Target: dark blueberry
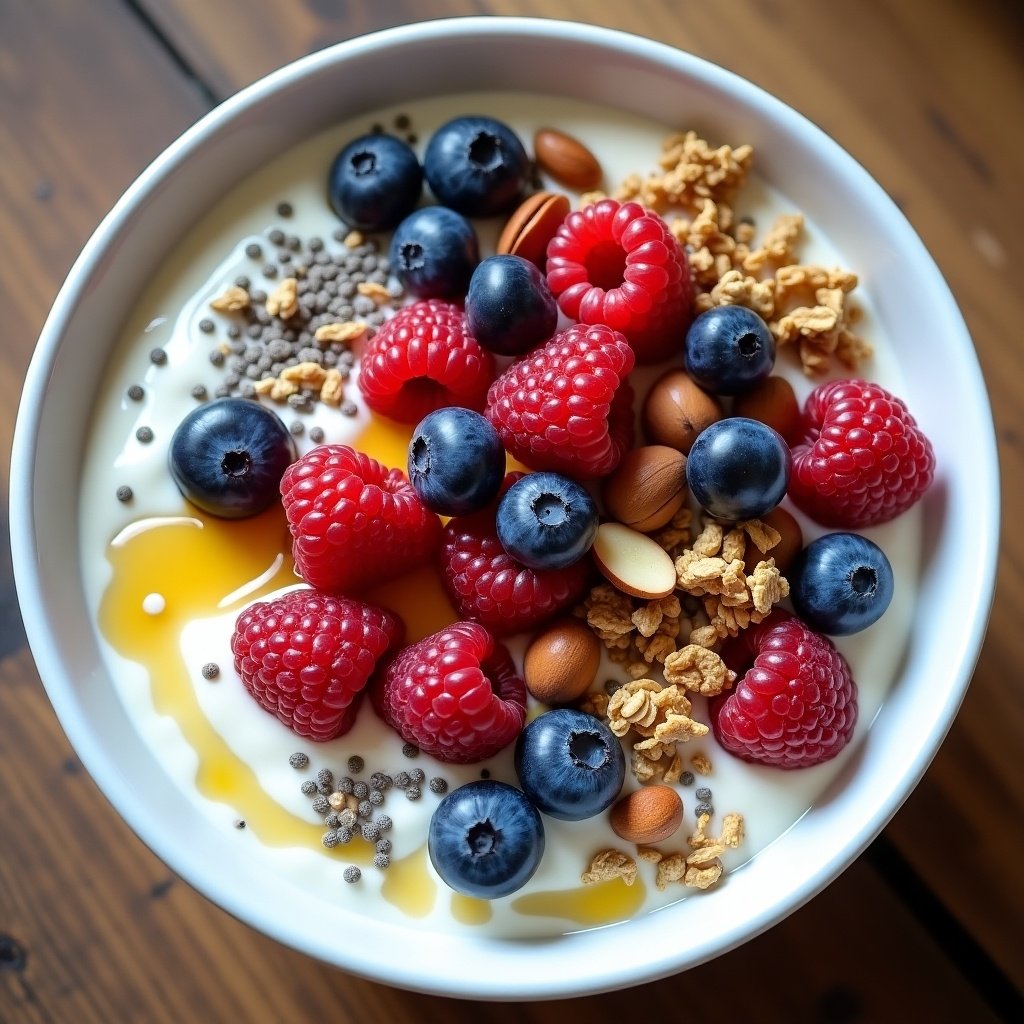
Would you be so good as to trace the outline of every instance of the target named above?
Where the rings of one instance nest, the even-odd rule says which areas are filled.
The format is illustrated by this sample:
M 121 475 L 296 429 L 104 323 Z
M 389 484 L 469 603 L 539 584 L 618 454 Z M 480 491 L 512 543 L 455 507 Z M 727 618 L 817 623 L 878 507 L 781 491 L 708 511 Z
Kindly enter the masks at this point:
M 431 818 L 428 830 L 428 852 L 435 870 L 453 890 L 475 898 L 492 899 L 507 895 L 519 889 L 532 877 L 540 862 L 545 844 L 543 823 L 537 810 L 521 791 L 505 783 L 489 780 L 479 780 L 464 785 L 452 791 L 439 802 Z
M 797 555 L 787 573 L 793 606 L 797 613 L 811 628 L 830 635 L 847 635 L 861 631 L 877 621 L 890 604 L 895 589 L 891 565 L 885 553 L 872 540 L 855 533 L 836 532 L 823 535 L 810 543 Z
M 543 713 L 531 721 L 518 736 L 514 753 L 515 767 L 524 792 L 541 811 L 558 819 L 576 821 L 597 815 L 615 801 L 622 787 L 625 773 L 625 759 L 619 740 L 600 719 L 576 709 L 562 708 Z
M 718 518 L 733 521 L 762 517 L 778 505 L 785 495 L 789 480 L 791 464 L 790 450 L 781 436 L 772 428 L 758 421 L 744 417 L 728 417 L 705 428 L 696 438 L 686 463 L 686 477 L 691 494 L 704 510 Z
M 483 508 L 497 495 L 505 473 L 505 452 L 496 430 L 485 417 L 476 412 L 461 407 L 444 407 L 427 415 L 415 428 L 408 450 L 408 477 L 423 504 L 433 512 L 450 516 L 463 516 Z
M 573 480 L 560 474 L 546 471 L 527 474 L 511 486 L 502 498 L 497 510 L 496 529 L 499 540 L 507 553 L 531 569 L 560 569 L 579 561 L 591 548 L 597 532 L 598 512 L 589 492 Z
M 484 348 L 501 355 L 520 355 L 551 337 L 557 325 L 558 307 L 542 272 L 531 262 L 516 255 L 496 255 L 484 259 L 472 274 L 466 299 L 465 310 L 470 332 Z
M 684 352 L 685 368 L 698 385 L 710 392 L 723 395 L 736 395 L 749 390 L 769 376 L 774 366 L 776 349 L 774 338 L 764 320 L 754 311 L 741 306 L 725 305 L 707 310 L 694 319 L 686 334 Z
M 424 172 L 431 190 L 441 203 L 467 216 L 490 216 L 508 209 L 521 195 L 529 179 L 530 161 L 519 137 L 506 125 L 492 118 L 483 116 L 465 116 L 451 120 L 437 129 L 428 142 L 424 158 Z
M 408 145 L 393 136 L 381 134 L 363 136 L 352 141 L 340 151 L 330 167 L 328 178 L 328 195 L 330 203 L 336 214 L 349 225 L 366 231 L 379 231 L 392 229 L 417 206 L 422 190 L 422 168 L 415 154 Z
M 406 290 L 419 298 L 463 299 L 471 277 L 479 261 L 479 246 L 474 228 L 463 216 L 445 207 L 430 206 L 414 211 L 399 224 L 392 237 L 389 253 L 390 262 L 394 272 Z
M 279 498 L 279 483 L 284 472 L 297 456 L 293 439 L 287 427 L 275 413 L 251 400 L 225 397 L 195 408 L 181 421 L 172 437 L 169 454 L 170 471 L 178 487 L 187 499 L 208 513 L 225 518 L 242 518 L 260 513 Z

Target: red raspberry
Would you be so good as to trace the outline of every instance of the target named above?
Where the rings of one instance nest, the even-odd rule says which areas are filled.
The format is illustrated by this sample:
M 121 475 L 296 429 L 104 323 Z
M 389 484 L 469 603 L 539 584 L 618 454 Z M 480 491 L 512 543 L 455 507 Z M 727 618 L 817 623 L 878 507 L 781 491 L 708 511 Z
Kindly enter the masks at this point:
M 526 719 L 526 690 L 508 652 L 481 624 L 459 622 L 398 652 L 371 688 L 371 701 L 378 714 L 407 741 L 443 761 L 454 763 L 473 763 L 492 756 L 516 739 Z
M 313 740 L 326 742 L 351 730 L 365 687 L 381 656 L 401 641 L 405 626 L 394 613 L 361 602 L 308 590 L 297 590 L 268 602 L 257 602 L 238 615 L 231 643 L 235 667 L 248 691 L 258 703 L 296 733 Z
M 612 199 L 605 199 L 568 215 L 547 248 L 547 281 L 564 314 L 584 324 L 604 324 L 623 333 L 633 347 L 639 364 L 658 362 L 681 352 L 690 317 L 693 291 L 686 253 L 661 217 L 635 202 L 621 203 Z
M 282 499 L 293 541 L 292 552 L 297 571 L 306 582 L 320 590 L 352 592 L 396 577 L 430 559 L 440 543 L 441 525 L 438 516 L 426 509 L 401 470 L 388 470 L 371 458 L 344 445 L 321 445 L 309 451 L 287 469 L 281 481 Z
M 523 463 L 535 469 L 555 470 L 580 479 L 604 476 L 612 471 L 633 441 L 632 390 L 627 379 L 634 364 L 634 353 L 622 334 L 606 326 L 573 325 L 508 368 L 490 387 L 486 414 L 498 432 L 507 451 Z
M 801 429 L 803 441 L 793 446 L 793 467 L 788 493 L 797 506 L 819 523 L 830 527 L 853 528 L 872 526 L 891 520 L 916 503 L 933 481 L 935 458 L 931 443 L 916 425 L 904 402 L 880 386 L 860 379 L 831 381 L 814 388 L 804 406 Z
M 857 688 L 845 659 L 828 638 L 812 631 L 800 620 L 778 610 L 761 623 L 750 627 L 730 650 L 746 648 L 747 660 L 754 654 L 753 662 L 731 692 L 709 702 L 712 729 L 722 746 L 742 760 L 787 769 L 806 767 L 827 761 L 840 752 L 851 738 L 857 717 Z
M 417 302 L 398 311 L 367 344 L 361 359 L 358 385 L 369 407 L 376 412 L 402 422 L 415 424 L 430 412 L 450 404 L 482 412 L 495 369 L 493 354 L 482 348 L 470 333 L 464 313 L 459 307 L 435 298 Z
M 496 501 L 487 508 L 473 515 L 451 519 L 444 527 L 440 559 L 441 578 L 453 606 L 462 617 L 481 623 L 497 635 L 506 635 L 531 629 L 576 603 L 586 590 L 590 572 L 588 558 L 561 570 L 535 570 L 524 565 L 507 554 L 498 539 L 495 526 Z M 518 479 L 525 474 L 512 472 L 505 477 L 499 497 Z

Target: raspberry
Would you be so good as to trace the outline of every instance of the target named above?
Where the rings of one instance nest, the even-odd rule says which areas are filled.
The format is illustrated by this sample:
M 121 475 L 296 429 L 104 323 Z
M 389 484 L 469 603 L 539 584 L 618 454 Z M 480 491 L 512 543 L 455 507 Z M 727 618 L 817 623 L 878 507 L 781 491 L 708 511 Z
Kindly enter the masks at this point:
M 450 519 L 443 531 L 440 559 L 441 578 L 453 606 L 462 617 L 481 623 L 498 636 L 531 629 L 576 603 L 586 590 L 590 569 L 586 558 L 564 569 L 533 570 L 506 554 L 497 536 L 495 522 L 496 502 L 474 515 Z M 523 474 L 511 472 L 504 480 L 499 497 Z
M 753 663 L 728 695 L 712 699 L 709 705 L 712 728 L 722 746 L 742 760 L 787 769 L 808 767 L 831 759 L 843 749 L 851 737 L 857 718 L 857 688 L 845 659 L 828 638 L 810 630 L 802 621 L 778 610 L 761 623 L 751 627 L 731 650 L 746 648 L 747 658 L 753 653 Z
M 361 359 L 358 384 L 368 406 L 376 412 L 402 422 L 415 424 L 430 412 L 447 405 L 461 406 L 478 412 L 483 410 L 488 387 L 494 376 L 494 359 L 470 334 L 464 313 L 460 308 L 437 299 L 429 299 L 417 302 L 398 311 L 367 344 Z
M 481 625 L 469 622 L 459 622 L 398 652 L 371 688 L 371 700 L 377 713 L 408 742 L 414 743 L 423 751 L 450 763 L 473 763 L 492 756 L 512 742 L 523 728 L 526 715 L 526 690 L 508 651 Z
M 857 379 L 827 382 L 812 390 L 804 406 L 801 431 L 804 440 L 793 447 L 793 468 L 788 493 L 797 506 L 820 524 L 831 527 L 854 528 L 871 526 L 889 521 L 916 503 L 932 482 L 936 462 L 932 445 L 916 424 L 903 401 L 876 384 Z
M 607 198 L 568 215 L 547 247 L 547 281 L 564 314 L 585 324 L 604 324 L 623 333 L 633 347 L 638 362 L 644 364 L 660 361 L 680 352 L 689 322 L 693 291 L 686 253 L 660 216 L 634 202 L 622 203 Z
M 344 445 L 321 445 L 309 451 L 287 469 L 281 481 L 282 499 L 293 540 L 292 551 L 296 569 L 306 582 L 320 590 L 354 592 L 368 585 L 387 581 L 428 560 L 440 544 L 441 524 L 437 516 L 426 509 L 401 470 L 388 470 L 371 458 Z
M 231 644 L 235 667 L 246 688 L 259 704 L 296 733 L 315 741 L 327 741 L 351 730 L 366 684 L 382 655 L 401 641 L 405 626 L 394 613 L 361 602 L 308 590 L 297 590 L 267 602 L 258 602 L 245 609 L 237 618 Z
M 530 468 L 555 470 L 580 479 L 600 477 L 610 473 L 633 442 L 632 390 L 627 378 L 634 365 L 634 354 L 623 334 L 606 326 L 574 325 L 508 368 L 490 387 L 486 414 L 497 430 L 507 451 Z

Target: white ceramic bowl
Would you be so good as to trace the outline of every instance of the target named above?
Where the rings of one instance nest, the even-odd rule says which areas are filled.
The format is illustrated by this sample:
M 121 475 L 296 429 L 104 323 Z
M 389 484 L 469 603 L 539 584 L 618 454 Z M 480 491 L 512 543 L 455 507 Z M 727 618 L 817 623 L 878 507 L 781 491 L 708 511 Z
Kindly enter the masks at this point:
M 957 712 L 979 651 L 992 595 L 998 531 L 998 472 L 991 416 L 974 349 L 956 306 L 934 263 L 900 212 L 867 173 L 821 131 L 791 109 L 730 73 L 661 44 L 584 25 L 521 19 L 471 18 L 407 26 L 341 44 L 285 67 L 221 105 L 176 141 L 134 183 L 90 239 L 54 304 L 28 373 L 13 450 L 11 526 L 17 584 L 27 630 L 42 679 L 70 740 L 97 783 L 144 841 L 186 880 L 233 915 L 283 942 L 366 977 L 415 989 L 465 997 L 542 998 L 600 991 L 653 979 L 710 959 L 764 930 L 804 903 L 846 867 L 877 834 L 923 774 Z M 339 929 L 336 914 L 247 861 L 237 861 L 223 835 L 192 808 L 136 734 L 107 676 L 74 567 L 79 565 L 76 489 L 93 401 L 109 350 L 136 295 L 184 229 L 255 166 L 332 123 L 414 96 L 484 89 L 524 90 L 580 98 L 676 124 L 682 110 L 723 137 L 755 144 L 759 173 L 795 199 L 858 271 L 897 350 L 907 384 L 906 399 L 938 453 L 938 480 L 925 501 L 923 572 L 903 670 L 861 746 L 827 794 L 790 831 L 735 873 L 712 899 L 692 899 L 632 922 L 542 942 L 513 942 L 451 935 L 429 942 L 422 932 L 363 919 L 356 930 Z M 956 415 L 950 415 L 950 382 L 957 382 Z M 338 941 L 348 930 L 359 942 Z

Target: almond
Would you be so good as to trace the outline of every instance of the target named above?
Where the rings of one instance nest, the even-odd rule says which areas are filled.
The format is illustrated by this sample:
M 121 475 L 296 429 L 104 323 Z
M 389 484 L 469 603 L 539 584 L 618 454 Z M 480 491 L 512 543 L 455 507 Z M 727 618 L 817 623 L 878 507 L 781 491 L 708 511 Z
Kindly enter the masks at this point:
M 628 794 L 615 803 L 610 812 L 610 824 L 614 832 L 625 841 L 641 845 L 651 845 L 665 841 L 678 831 L 684 814 L 682 801 L 674 787 L 658 784 L 645 786 Z
M 643 405 L 642 418 L 645 434 L 650 442 L 670 446 L 688 455 L 696 436 L 710 424 L 723 418 L 724 411 L 718 398 L 704 391 L 681 369 L 666 372 L 650 389 Z
M 545 704 L 568 704 L 584 695 L 593 683 L 599 669 L 602 650 L 601 642 L 585 622 L 576 618 L 567 618 L 556 621 L 536 635 L 527 649 L 524 659 L 524 679 L 528 690 L 533 697 Z
M 631 450 L 623 457 L 614 473 L 605 480 L 603 494 L 607 511 L 619 522 L 643 533 L 649 533 L 667 524 L 686 498 L 685 455 L 675 449 L 662 445 L 651 445 Z
M 577 139 L 557 129 L 543 128 L 534 133 L 534 154 L 538 166 L 561 184 L 580 191 L 595 189 L 601 182 L 603 175 L 600 164 L 592 152 Z
M 676 588 L 676 571 L 672 557 L 655 541 L 646 535 L 619 523 L 607 522 L 599 526 L 592 550 L 595 563 L 603 575 L 618 589 L 630 595 L 647 600 L 659 599 L 670 595 Z
M 798 402 L 792 386 L 785 378 L 775 375 L 770 375 L 749 392 L 737 396 L 733 405 L 733 415 L 755 419 L 772 427 L 791 445 L 798 442 L 801 432 L 801 415 Z
M 498 254 L 510 254 L 520 256 L 543 268 L 547 246 L 570 211 L 569 199 L 565 195 L 542 191 L 529 196 L 517 209 L 505 224 L 498 241 L 496 249 Z

